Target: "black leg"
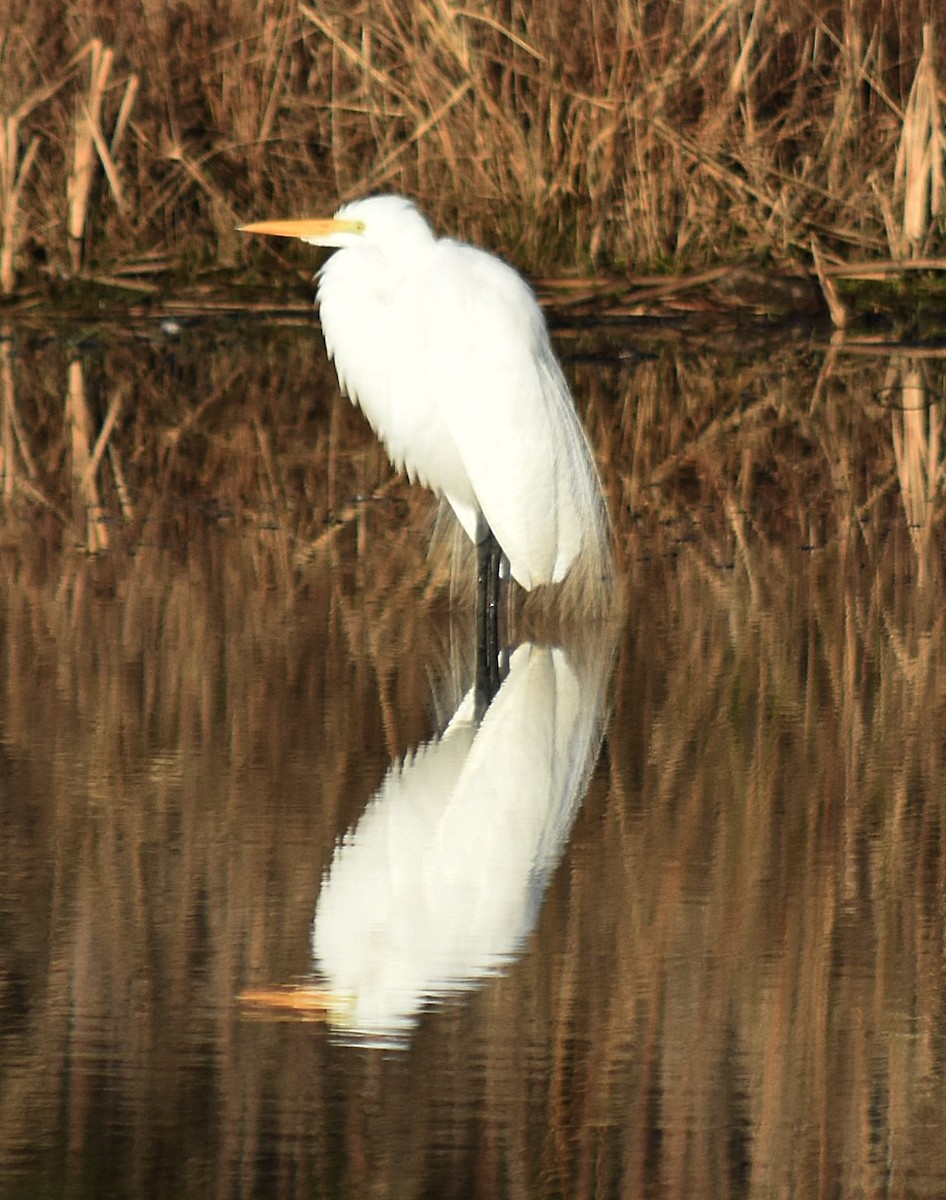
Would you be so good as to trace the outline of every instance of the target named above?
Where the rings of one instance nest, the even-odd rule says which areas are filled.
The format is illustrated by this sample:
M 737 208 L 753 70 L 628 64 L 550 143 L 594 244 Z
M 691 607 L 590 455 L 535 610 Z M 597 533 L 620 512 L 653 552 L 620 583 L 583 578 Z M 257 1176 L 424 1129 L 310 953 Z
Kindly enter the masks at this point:
M 499 629 L 499 604 L 501 548 L 484 518 L 480 516 L 477 531 L 477 558 L 478 570 L 476 616 L 477 626 L 476 709 L 477 719 L 482 717 L 499 688 L 501 681 L 499 661 L 500 648 Z

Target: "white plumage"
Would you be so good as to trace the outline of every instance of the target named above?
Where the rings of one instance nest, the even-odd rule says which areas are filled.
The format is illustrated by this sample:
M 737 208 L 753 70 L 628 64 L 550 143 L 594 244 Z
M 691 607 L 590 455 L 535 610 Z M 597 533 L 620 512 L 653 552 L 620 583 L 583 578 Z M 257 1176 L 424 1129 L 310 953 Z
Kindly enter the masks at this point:
M 318 295 L 323 332 L 343 390 L 361 407 L 397 468 L 446 498 L 469 537 L 476 542 L 480 513 L 494 534 L 516 580 L 525 588 L 560 582 L 580 562 L 589 587 L 599 590 L 612 572 L 607 517 L 593 460 L 534 294 L 513 269 L 485 251 L 436 235 L 412 202 L 397 196 L 378 196 L 346 204 L 329 220 L 265 222 L 246 227 L 249 232 L 278 233 L 337 250 L 319 273 Z

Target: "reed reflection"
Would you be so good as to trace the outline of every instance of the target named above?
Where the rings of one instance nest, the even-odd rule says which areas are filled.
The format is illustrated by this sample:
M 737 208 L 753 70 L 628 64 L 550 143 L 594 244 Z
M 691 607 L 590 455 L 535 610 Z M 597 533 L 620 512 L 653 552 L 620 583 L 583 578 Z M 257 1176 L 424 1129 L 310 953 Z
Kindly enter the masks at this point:
M 944 455 L 944 431 L 941 399 L 930 380 L 929 364 L 919 357 L 908 355 L 892 356 L 887 368 L 883 398 L 892 410 L 891 436 L 901 497 L 911 536 L 916 551 L 918 576 L 921 584 L 926 582 L 931 568 L 930 557 L 933 547 L 934 520 L 937 513 L 937 494 L 941 486 Z
M 944 1194 L 946 1067 L 943 1009 L 946 933 L 946 626 L 941 405 L 945 359 L 911 352 L 891 377 L 873 348 L 774 350 L 761 362 L 685 347 L 635 363 L 577 367 L 596 445 L 603 447 L 629 587 L 629 618 L 617 652 L 605 761 L 592 774 L 561 868 L 547 871 L 540 913 L 490 979 L 453 1000 L 425 993 L 406 1052 L 360 1051 L 297 1021 L 249 1021 L 235 998 L 248 983 L 311 978 L 313 915 L 345 829 L 354 853 L 412 760 L 432 771 L 432 728 L 460 740 L 466 672 L 430 710 L 430 661 L 448 637 L 445 591 L 426 559 L 426 513 L 395 480 L 347 402 L 298 401 L 298 379 L 320 380 L 310 330 L 270 333 L 248 354 L 241 338 L 181 337 L 168 390 L 166 350 L 117 338 L 84 365 L 87 465 L 77 473 L 72 430 L 62 420 L 70 361 L 61 341 L 0 342 L 3 549 L 0 555 L 0 928 L 0 1194 L 71 1195 L 84 1179 L 98 1195 L 328 1196 L 484 1194 L 657 1196 Z M 89 555 L 82 478 L 94 459 L 109 548 Z M 583 688 L 598 668 L 591 653 L 566 642 L 560 654 Z M 134 520 L 122 522 L 119 477 L 126 479 Z M 106 430 L 111 401 L 123 379 L 125 401 Z
M 313 985 L 279 991 L 251 990 L 242 997 L 249 1004 L 304 1014 L 325 1011 L 341 1038 L 377 1044 L 404 1044 L 425 1008 L 498 972 L 520 953 L 537 919 L 547 882 L 566 844 L 600 746 L 608 654 L 606 633 L 601 629 L 589 654 L 527 643 L 515 648 L 499 691 L 481 716 L 475 685 L 464 694 L 442 734 L 394 762 L 357 823 L 339 841 L 319 893 L 312 930 Z

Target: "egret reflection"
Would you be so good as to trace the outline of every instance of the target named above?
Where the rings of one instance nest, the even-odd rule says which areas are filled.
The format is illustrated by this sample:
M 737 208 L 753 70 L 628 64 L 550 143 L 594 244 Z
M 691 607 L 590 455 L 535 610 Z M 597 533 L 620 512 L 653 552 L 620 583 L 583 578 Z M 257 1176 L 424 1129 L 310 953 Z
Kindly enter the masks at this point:
M 463 696 L 442 734 L 393 764 L 356 825 L 339 842 L 318 896 L 312 930 L 313 977 L 309 986 L 244 992 L 245 1003 L 305 1015 L 324 1012 L 342 1039 L 380 1045 L 404 1043 L 424 1009 L 499 972 L 515 958 L 535 924 L 547 882 L 565 846 L 600 747 L 608 652 L 572 658 L 563 648 L 523 644 L 510 656 L 507 674 L 490 706 L 478 721 L 475 687 Z

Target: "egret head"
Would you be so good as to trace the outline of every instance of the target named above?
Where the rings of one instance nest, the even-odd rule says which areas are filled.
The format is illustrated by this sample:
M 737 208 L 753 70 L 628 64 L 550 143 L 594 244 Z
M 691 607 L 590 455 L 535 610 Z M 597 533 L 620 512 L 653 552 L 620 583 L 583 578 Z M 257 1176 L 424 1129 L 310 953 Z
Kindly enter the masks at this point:
M 410 200 L 396 195 L 383 195 L 356 200 L 341 206 L 332 218 L 306 218 L 294 220 L 265 220 L 240 227 L 241 232 L 275 235 L 299 239 L 309 244 L 338 249 L 365 244 L 396 246 L 415 245 L 418 241 L 432 242 L 434 235 L 428 222 Z

